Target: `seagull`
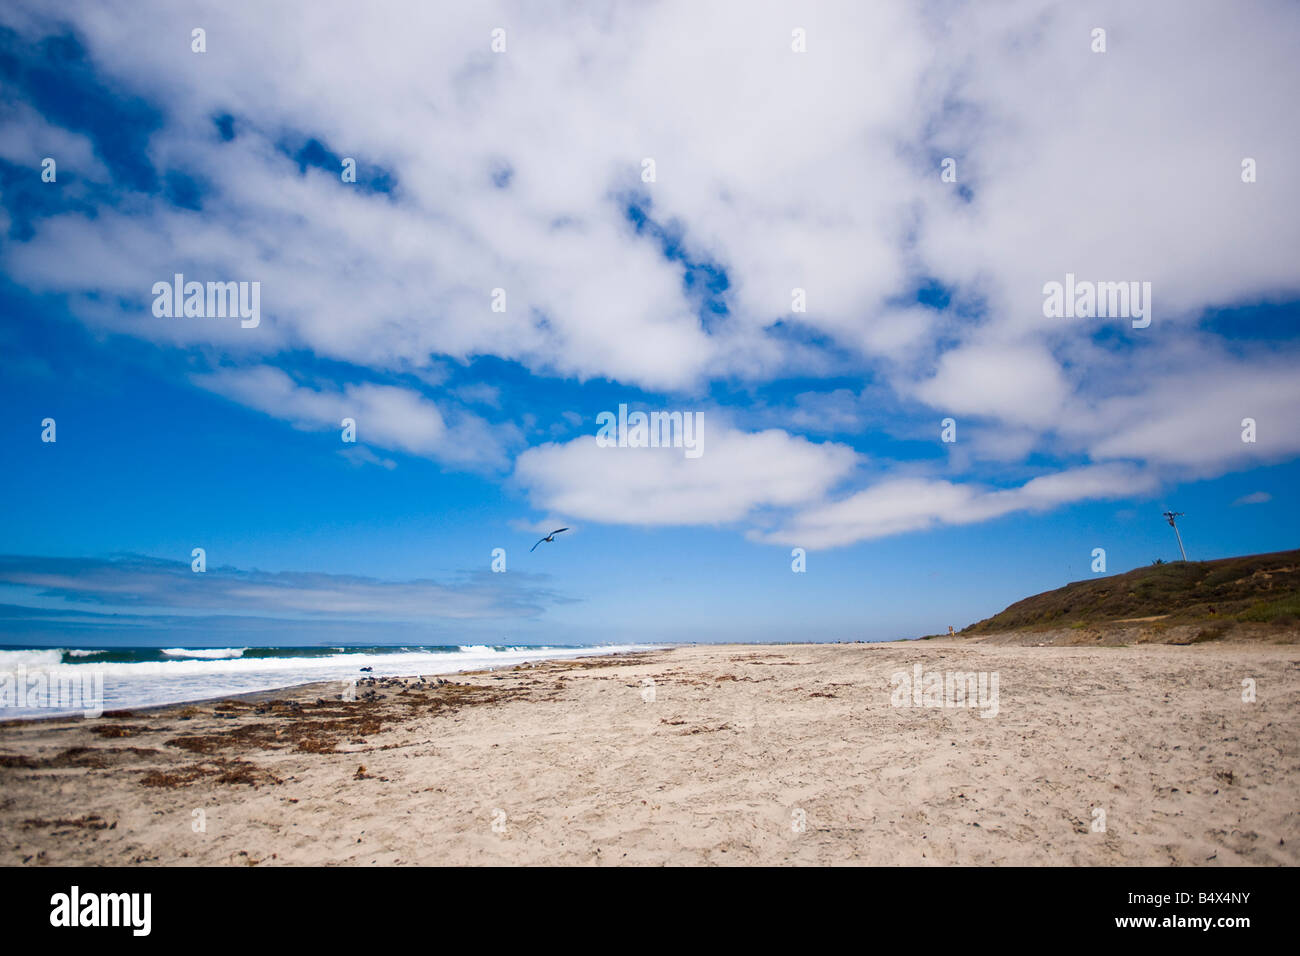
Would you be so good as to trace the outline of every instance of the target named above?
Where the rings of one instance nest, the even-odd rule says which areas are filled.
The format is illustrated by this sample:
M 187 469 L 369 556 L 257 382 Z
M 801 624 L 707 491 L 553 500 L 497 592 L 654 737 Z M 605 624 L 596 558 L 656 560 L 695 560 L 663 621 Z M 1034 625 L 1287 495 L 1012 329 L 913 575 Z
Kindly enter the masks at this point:
M 544 542 L 553 542 L 556 534 L 569 530 L 567 527 L 553 531 L 548 535 L 541 539 L 530 548 L 530 553 L 535 550 L 537 546 Z

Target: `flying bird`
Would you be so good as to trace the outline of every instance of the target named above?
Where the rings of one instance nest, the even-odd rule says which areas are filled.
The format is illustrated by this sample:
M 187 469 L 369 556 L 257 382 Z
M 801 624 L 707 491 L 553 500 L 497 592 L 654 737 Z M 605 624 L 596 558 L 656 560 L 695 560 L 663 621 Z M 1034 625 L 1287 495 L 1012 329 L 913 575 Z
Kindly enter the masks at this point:
M 567 527 L 553 531 L 533 545 L 534 546 L 530 549 L 530 553 L 535 550 L 537 546 L 544 542 L 553 542 L 556 534 L 569 530 Z

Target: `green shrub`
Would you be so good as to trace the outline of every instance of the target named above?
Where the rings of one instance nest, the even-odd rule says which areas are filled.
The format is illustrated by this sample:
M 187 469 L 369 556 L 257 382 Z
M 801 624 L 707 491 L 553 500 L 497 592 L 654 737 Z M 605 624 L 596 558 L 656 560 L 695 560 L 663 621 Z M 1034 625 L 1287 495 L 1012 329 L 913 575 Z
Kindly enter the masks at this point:
M 1278 600 L 1258 603 L 1237 615 L 1237 620 L 1244 621 L 1270 623 L 1279 623 L 1279 619 L 1300 617 L 1300 592 L 1294 592 Z

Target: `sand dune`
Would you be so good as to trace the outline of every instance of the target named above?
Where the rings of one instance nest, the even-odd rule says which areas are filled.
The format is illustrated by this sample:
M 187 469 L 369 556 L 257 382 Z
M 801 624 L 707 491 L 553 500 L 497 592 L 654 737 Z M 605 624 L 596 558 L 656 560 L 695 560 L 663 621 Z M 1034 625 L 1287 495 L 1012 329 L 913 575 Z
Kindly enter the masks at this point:
M 458 676 L 448 685 L 391 682 L 373 687 L 375 698 L 340 702 L 337 685 L 92 720 L 66 719 L 0 725 L 0 862 L 7 864 L 1066 864 L 1295 865 L 1300 857 L 1300 648 L 1289 646 L 1020 647 L 931 641 L 874 645 L 704 646 Z M 957 671 L 997 676 L 996 717 L 990 707 L 921 706 L 891 678 L 920 664 L 924 675 Z M 1245 679 L 1254 680 L 1257 700 L 1242 701 Z

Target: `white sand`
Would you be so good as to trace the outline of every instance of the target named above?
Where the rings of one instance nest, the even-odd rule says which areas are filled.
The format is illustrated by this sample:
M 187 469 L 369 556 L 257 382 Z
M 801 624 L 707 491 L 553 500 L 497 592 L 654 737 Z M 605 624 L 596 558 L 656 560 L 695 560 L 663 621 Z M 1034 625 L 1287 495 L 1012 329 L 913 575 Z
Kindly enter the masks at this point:
M 319 690 L 289 694 L 309 703 L 305 712 L 239 710 L 236 719 L 218 720 L 208 704 L 182 722 L 181 707 L 125 718 L 31 722 L 0 729 L 0 863 L 587 864 L 1297 864 L 1300 855 L 1300 647 L 1256 645 L 1088 648 L 975 645 L 946 640 L 882 645 L 707 646 L 453 678 L 483 688 L 377 689 L 386 699 L 320 708 L 355 722 L 384 716 L 390 723 L 337 733 L 306 731 Z M 919 663 L 928 670 L 998 673 L 998 715 L 983 719 L 974 708 L 891 707 L 891 675 Z M 303 752 L 293 740 L 332 741 L 340 753 Z M 199 754 L 166 743 L 182 735 L 198 738 Z M 1257 701 L 1242 701 L 1244 678 L 1256 681 Z M 101 736 L 108 727 L 127 728 L 128 736 Z

